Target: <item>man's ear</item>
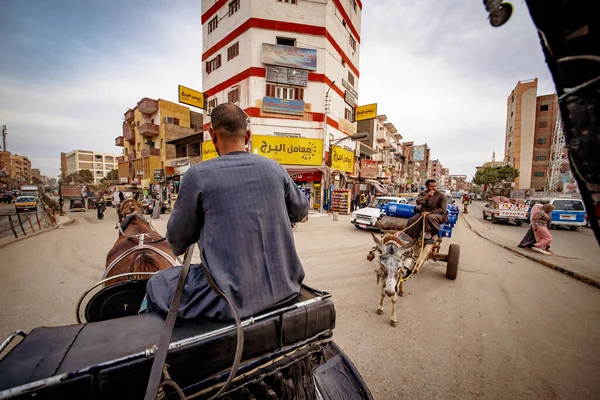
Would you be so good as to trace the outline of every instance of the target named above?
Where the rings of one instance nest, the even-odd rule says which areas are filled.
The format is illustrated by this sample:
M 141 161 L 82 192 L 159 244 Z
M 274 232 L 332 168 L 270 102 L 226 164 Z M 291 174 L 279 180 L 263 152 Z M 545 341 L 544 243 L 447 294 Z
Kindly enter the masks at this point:
M 251 137 L 251 131 L 249 130 L 247 130 L 245 134 L 245 144 L 248 144 Z

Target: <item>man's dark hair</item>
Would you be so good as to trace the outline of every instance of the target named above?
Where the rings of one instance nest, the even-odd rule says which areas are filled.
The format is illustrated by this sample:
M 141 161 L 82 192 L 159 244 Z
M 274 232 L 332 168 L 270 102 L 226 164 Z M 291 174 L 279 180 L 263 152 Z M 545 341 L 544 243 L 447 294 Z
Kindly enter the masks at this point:
M 225 103 L 217 106 L 211 113 L 211 124 L 214 131 L 218 131 L 228 137 L 233 138 L 239 135 L 240 136 L 245 134 L 247 130 L 247 124 L 246 115 L 241 108 L 234 104 L 230 103 Z
M 429 179 L 425 182 L 425 186 L 427 187 L 431 184 L 429 183 L 436 183 L 436 180 L 434 179 Z

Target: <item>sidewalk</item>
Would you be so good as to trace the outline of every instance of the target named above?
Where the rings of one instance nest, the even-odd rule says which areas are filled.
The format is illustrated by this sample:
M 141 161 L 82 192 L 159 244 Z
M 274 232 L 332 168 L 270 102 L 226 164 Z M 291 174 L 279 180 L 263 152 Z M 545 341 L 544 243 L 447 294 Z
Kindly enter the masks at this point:
M 575 259 L 558 255 L 543 255 L 528 249 L 519 248 L 517 245 L 520 238 L 515 243 L 515 240 L 510 240 L 487 227 L 470 214 L 465 214 L 461 213 L 460 217 L 464 219 L 469 227 L 475 234 L 512 252 L 539 263 L 547 267 L 563 273 L 588 284 L 600 288 L 600 269 L 598 265 L 594 265 Z
M 13 236 L 7 237 L 0 239 L 0 248 L 10 245 L 10 244 L 24 240 L 52 230 L 61 228 L 65 226 L 71 225 L 74 221 L 73 217 L 66 216 L 62 216 L 56 215 L 57 223 L 55 226 L 32 232 L 27 233 L 27 235 L 22 236 L 20 235 L 17 239 Z

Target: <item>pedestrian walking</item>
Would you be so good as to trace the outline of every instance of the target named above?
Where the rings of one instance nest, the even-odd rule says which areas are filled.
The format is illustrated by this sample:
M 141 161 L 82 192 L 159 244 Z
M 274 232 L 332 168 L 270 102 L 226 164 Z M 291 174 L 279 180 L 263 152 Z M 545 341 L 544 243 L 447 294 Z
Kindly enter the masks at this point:
M 468 194 L 464 194 L 463 199 L 463 213 L 466 214 L 468 213 L 468 207 L 471 203 L 471 199 L 469 195 Z
M 152 219 L 160 219 L 160 215 L 161 207 L 162 205 L 158 195 L 155 195 L 154 198 L 154 203 L 153 208 Z
M 543 254 L 553 254 L 553 252 L 548 250 L 551 242 L 552 242 L 552 236 L 549 230 L 549 225 L 552 220 L 550 214 L 554 208 L 554 206 L 550 204 L 544 204 L 536 213 L 532 218 L 533 231 L 537 242 L 533 245 L 532 249 Z
M 534 234 L 533 225 L 533 216 L 541 209 L 542 205 L 541 203 L 534 203 L 529 216 L 530 224 L 528 231 L 519 244 L 518 247 L 523 248 L 532 248 L 536 242 L 536 239 Z
M 355 197 L 355 205 L 357 211 L 360 207 L 360 194 L 357 193 Z
M 97 216 L 98 220 L 102 220 L 104 216 L 104 212 L 106 208 L 106 205 L 103 198 L 101 196 L 100 198 L 96 204 Z

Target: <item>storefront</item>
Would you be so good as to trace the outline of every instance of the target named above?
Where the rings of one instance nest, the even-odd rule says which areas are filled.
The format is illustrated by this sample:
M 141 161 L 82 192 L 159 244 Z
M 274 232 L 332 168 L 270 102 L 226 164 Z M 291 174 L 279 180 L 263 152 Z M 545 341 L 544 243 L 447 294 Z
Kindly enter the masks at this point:
M 294 181 L 304 194 L 309 202 L 311 209 L 319 209 L 321 204 L 321 183 L 322 175 L 321 171 L 317 169 L 302 171 L 294 170 L 293 168 L 287 169 L 291 166 L 287 166 L 286 169 Z

